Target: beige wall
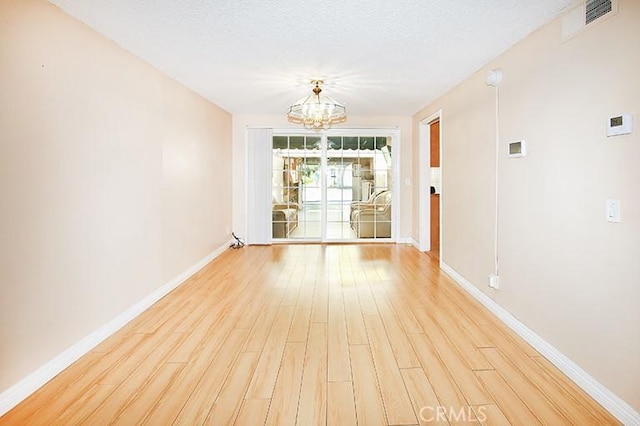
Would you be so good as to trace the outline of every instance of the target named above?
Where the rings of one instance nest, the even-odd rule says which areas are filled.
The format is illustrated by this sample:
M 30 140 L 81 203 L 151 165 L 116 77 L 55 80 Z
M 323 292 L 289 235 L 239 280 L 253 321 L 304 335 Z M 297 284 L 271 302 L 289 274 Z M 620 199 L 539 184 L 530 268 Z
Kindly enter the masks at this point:
M 640 1 L 619 0 L 619 14 L 593 24 L 571 40 L 561 43 L 561 20 L 554 21 L 522 41 L 465 82 L 415 115 L 413 125 L 442 108 L 443 192 L 443 260 L 524 323 L 637 410 L 640 410 L 640 171 L 640 54 Z M 500 86 L 499 217 L 499 245 L 501 289 L 493 292 L 485 283 L 493 268 L 495 115 L 494 90 L 483 83 L 486 69 L 501 68 L 505 78 Z M 626 112 L 634 114 L 635 130 L 631 135 L 608 138 L 604 135 L 607 117 Z M 614 225 L 605 221 L 605 199 L 621 199 L 622 222 Z M 522 139 L 527 140 L 529 156 L 519 159 L 506 159 L 506 143 Z M 417 151 L 417 132 L 412 143 Z
M 281 115 L 233 115 L 233 228 L 240 235 L 246 235 L 246 225 L 247 221 L 246 208 L 246 128 L 251 127 L 271 127 L 280 129 L 291 128 L 303 128 L 303 125 L 293 124 L 286 120 L 286 111 Z M 397 127 L 400 131 L 401 142 L 400 179 L 401 190 L 400 197 L 400 229 L 398 238 L 408 240 L 411 236 L 412 210 L 411 199 L 411 185 L 407 186 L 404 179 L 411 179 L 412 173 L 412 134 L 411 117 L 392 116 L 370 117 L 349 116 L 347 123 L 334 127 L 334 129 L 345 128 L 388 128 Z
M 231 222 L 231 116 L 42 0 L 1 0 L 0 7 L 0 342 L 0 393 L 137 302 L 228 241 L 225 229 Z

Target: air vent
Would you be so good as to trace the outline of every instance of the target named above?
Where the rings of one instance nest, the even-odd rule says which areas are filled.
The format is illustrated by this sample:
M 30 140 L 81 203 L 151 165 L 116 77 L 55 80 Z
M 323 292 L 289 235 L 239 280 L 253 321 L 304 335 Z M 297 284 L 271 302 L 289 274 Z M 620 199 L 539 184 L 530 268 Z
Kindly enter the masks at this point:
M 618 14 L 619 6 L 619 0 L 583 0 L 574 7 L 568 11 L 562 19 L 562 43 L 567 41 L 591 27 L 591 24 L 596 25 L 609 19 Z
M 586 18 L 585 22 L 587 25 L 604 15 L 612 11 L 612 0 L 586 0 L 586 11 L 585 16 Z

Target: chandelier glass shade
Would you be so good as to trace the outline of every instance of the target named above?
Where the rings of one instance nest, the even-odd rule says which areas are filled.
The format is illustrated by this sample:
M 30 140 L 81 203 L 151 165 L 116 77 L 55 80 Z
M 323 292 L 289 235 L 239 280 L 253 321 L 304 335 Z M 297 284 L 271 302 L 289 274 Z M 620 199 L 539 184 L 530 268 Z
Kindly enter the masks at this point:
M 347 118 L 345 106 L 325 95 L 321 95 L 322 90 L 319 85 L 324 82 L 321 80 L 314 80 L 310 83 L 315 84 L 313 90 L 313 94 L 301 99 L 290 107 L 287 114 L 289 122 L 299 123 L 310 129 L 323 129 L 330 128 L 332 124 L 345 122 Z

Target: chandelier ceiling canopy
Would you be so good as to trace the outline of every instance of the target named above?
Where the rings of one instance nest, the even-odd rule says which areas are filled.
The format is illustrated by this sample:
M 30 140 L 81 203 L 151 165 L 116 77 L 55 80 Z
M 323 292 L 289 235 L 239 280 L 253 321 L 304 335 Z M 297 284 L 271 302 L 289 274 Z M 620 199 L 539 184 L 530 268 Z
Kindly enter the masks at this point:
M 312 80 L 311 84 L 315 85 L 313 88 L 313 94 L 299 100 L 290 107 L 287 115 L 290 122 L 303 124 L 307 128 L 316 130 L 330 128 L 332 124 L 345 122 L 347 118 L 345 106 L 337 102 L 328 96 L 321 94 L 322 90 L 320 85 L 324 83 L 322 80 Z

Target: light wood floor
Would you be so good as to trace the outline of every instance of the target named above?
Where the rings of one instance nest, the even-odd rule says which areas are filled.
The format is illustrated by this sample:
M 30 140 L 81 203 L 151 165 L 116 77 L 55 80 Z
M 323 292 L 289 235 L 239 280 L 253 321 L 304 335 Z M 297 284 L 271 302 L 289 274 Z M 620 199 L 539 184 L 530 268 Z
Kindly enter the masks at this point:
M 282 425 L 400 425 L 469 423 L 527 425 L 593 425 L 618 424 L 609 414 L 452 282 L 430 257 L 406 245 L 379 244 L 373 245 L 282 245 L 231 249 L 0 419 L 0 424 L 61 425 L 149 424 Z

